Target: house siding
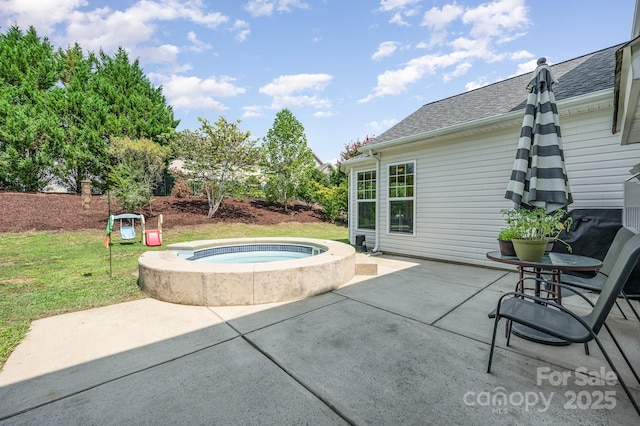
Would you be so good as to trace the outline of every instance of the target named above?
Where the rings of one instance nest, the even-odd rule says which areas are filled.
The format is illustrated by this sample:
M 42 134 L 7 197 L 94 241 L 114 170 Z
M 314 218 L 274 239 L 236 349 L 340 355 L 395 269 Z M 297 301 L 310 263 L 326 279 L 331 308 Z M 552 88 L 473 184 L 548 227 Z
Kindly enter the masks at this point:
M 445 141 L 437 142 L 422 141 L 380 152 L 380 172 L 378 178 L 379 200 L 379 251 L 487 266 L 497 266 L 486 258 L 486 252 L 498 249 L 496 235 L 504 223 L 499 210 L 512 207 L 512 203 L 504 197 L 514 158 L 520 130 L 519 125 L 512 125 L 499 130 L 480 132 L 475 136 L 451 137 Z M 567 171 L 574 199 L 568 209 L 601 208 L 623 208 L 623 181 L 629 177 L 629 169 L 640 161 L 640 144 L 621 146 L 620 135 L 611 135 L 613 106 L 560 116 Z M 415 236 L 388 233 L 388 165 L 406 161 L 416 161 L 416 203 Z M 355 203 L 350 203 L 350 233 L 352 240 L 359 231 L 355 230 Z M 352 178 L 359 171 L 376 167 L 373 158 L 371 164 L 360 164 L 349 172 Z M 371 233 L 366 236 L 368 246 L 373 246 L 375 234 Z M 351 179 L 350 196 L 355 198 L 355 183 Z

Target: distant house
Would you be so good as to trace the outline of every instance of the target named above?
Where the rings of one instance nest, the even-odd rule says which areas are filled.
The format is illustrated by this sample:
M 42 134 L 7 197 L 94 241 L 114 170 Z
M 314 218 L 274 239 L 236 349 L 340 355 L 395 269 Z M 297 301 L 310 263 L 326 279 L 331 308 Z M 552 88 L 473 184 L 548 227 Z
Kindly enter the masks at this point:
M 497 249 L 496 235 L 504 223 L 500 210 L 514 205 L 504 197 L 515 155 L 527 96 L 526 86 L 532 77 L 529 73 L 425 105 L 359 150 L 364 154 L 342 163 L 341 168 L 349 175 L 349 239 L 354 244 L 357 235 L 365 235 L 367 246 L 385 252 L 473 264 L 493 266 L 486 258 L 486 252 Z M 640 43 L 637 39 L 628 44 L 615 46 L 553 65 L 552 70 L 560 83 L 553 87 L 558 103 L 567 171 L 574 199 L 569 208 L 623 208 L 623 182 L 630 177 L 629 170 L 640 161 L 640 143 L 639 74 L 633 75 L 632 62 L 639 62 L 635 50 Z
M 325 163 L 313 152 L 312 152 L 316 168 L 325 175 L 329 175 L 330 174 L 332 169 L 330 163 Z

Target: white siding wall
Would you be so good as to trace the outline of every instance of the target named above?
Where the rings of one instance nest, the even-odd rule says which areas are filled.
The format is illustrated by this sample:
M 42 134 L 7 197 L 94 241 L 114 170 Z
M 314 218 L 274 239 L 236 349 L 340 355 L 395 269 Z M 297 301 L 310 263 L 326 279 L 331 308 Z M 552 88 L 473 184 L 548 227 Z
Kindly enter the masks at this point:
M 515 154 L 520 127 L 514 126 L 507 129 L 481 134 L 473 139 L 467 137 L 429 144 L 415 144 L 394 152 L 383 152 L 380 157 L 379 192 L 380 251 L 412 255 L 451 261 L 491 266 L 497 265 L 486 259 L 486 251 L 497 250 L 496 235 L 504 223 L 499 210 L 512 207 L 512 202 L 504 198 Z M 629 169 L 640 161 L 640 144 L 620 146 L 620 134 L 611 135 L 612 109 L 603 109 L 578 115 L 561 116 L 561 124 L 567 171 L 574 199 L 569 209 L 584 208 L 623 208 L 623 181 L 629 177 Z M 389 163 L 416 160 L 416 186 L 417 200 L 415 236 L 392 234 L 388 233 L 388 195 L 387 184 Z M 352 227 L 356 224 L 350 219 Z

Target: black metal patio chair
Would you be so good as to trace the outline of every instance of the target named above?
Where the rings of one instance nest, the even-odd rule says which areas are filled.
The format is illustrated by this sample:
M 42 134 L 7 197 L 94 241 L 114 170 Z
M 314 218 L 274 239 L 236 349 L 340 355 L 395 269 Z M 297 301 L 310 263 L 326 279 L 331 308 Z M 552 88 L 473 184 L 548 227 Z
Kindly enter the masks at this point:
M 592 277 L 582 277 L 563 273 L 561 281 L 574 287 L 584 289 L 596 293 L 601 293 L 607 278 L 611 273 L 614 264 L 619 255 L 625 243 L 635 235 L 635 232 L 622 226 L 617 233 L 603 260 L 603 267 Z M 620 294 L 627 302 L 631 310 L 640 322 L 640 316 L 632 304 L 624 290 L 624 285 L 620 292 Z M 625 319 L 628 319 L 616 300 L 616 305 Z
M 607 316 L 640 257 L 640 234 L 636 234 L 625 243 L 613 265 L 595 304 L 580 292 L 565 284 L 559 283 L 552 283 L 542 278 L 528 277 L 523 279 L 539 280 L 541 283 L 559 286 L 580 296 L 592 306 L 591 313 L 581 316 L 554 301 L 515 291 L 506 293 L 499 299 L 495 312 L 495 319 L 487 369 L 490 374 L 495 344 L 498 322 L 503 318 L 509 321 L 521 324 L 563 340 L 574 343 L 586 343 L 594 339 L 638 414 L 640 416 L 640 408 L 598 337 L 599 330 L 604 326 L 639 384 L 640 378 L 617 340 L 605 322 Z M 508 326 L 507 347 L 509 343 L 512 329 Z

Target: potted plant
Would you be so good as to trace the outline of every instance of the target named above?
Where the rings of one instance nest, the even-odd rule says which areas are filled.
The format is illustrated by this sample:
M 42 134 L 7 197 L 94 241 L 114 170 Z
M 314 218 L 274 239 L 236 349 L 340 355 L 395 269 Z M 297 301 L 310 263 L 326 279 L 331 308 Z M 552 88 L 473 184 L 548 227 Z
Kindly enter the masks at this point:
M 518 224 L 522 214 L 524 211 L 521 212 L 520 209 L 502 209 L 501 212 L 507 226 L 500 230 L 497 238 L 501 254 L 505 256 L 516 256 L 512 240 L 515 239 L 521 238 L 521 228 Z
M 497 237 L 500 250 L 501 254 L 505 256 L 516 256 L 516 254 L 513 245 L 512 239 L 519 238 L 520 236 L 517 229 L 510 227 L 505 227 L 500 230 Z
M 566 213 L 562 208 L 552 213 L 548 213 L 543 207 L 537 207 L 533 209 L 520 208 L 505 212 L 503 211 L 507 218 L 507 223 L 516 230 L 517 238 L 512 238 L 515 252 L 520 260 L 536 262 L 540 261 L 544 255 L 547 245 L 551 241 L 559 241 L 566 245 L 570 253 L 572 248 L 565 242 L 559 239 L 559 235 L 562 230 L 569 230 L 572 224 L 572 218 L 563 219 Z

